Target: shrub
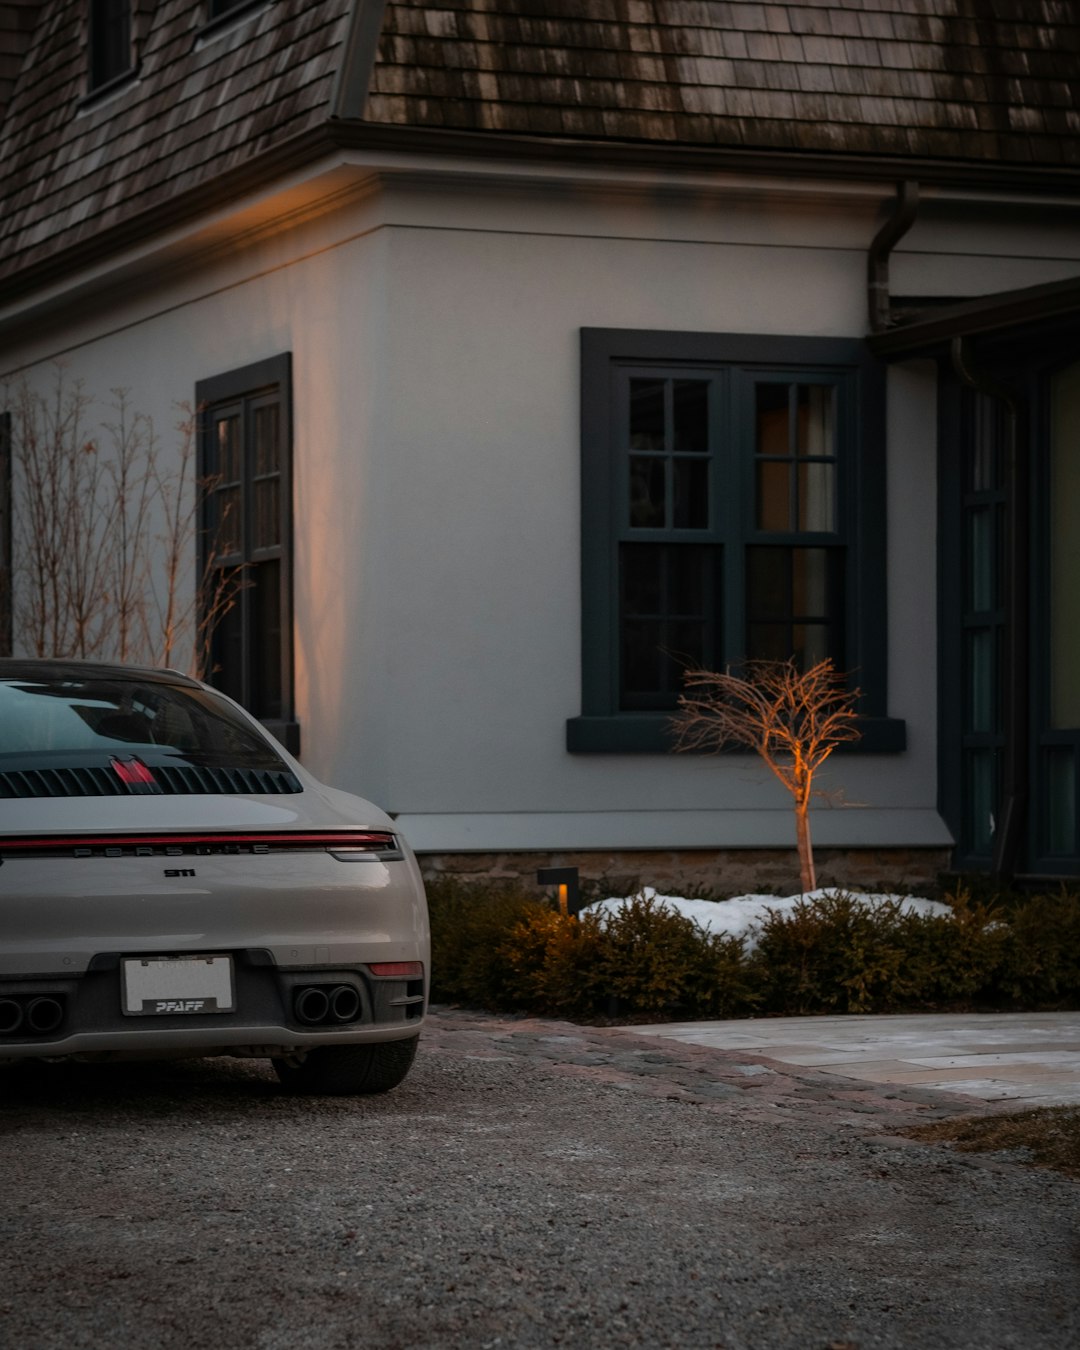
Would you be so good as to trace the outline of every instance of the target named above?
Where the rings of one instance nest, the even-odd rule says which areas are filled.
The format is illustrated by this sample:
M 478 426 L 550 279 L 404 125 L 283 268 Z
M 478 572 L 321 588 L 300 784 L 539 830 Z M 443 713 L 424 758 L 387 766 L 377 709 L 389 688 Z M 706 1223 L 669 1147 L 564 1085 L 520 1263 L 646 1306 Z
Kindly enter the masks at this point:
M 754 961 L 767 1011 L 792 1015 L 813 1012 L 857 1013 L 878 1010 L 889 1003 L 901 979 L 904 953 L 899 934 L 902 918 L 899 901 L 883 902 L 873 910 L 862 904 L 857 896 L 843 893 L 800 901 L 790 913 L 770 911 L 763 922 Z
M 1080 1006 L 1080 896 L 1062 891 L 1059 895 L 1037 895 L 1016 908 L 1010 916 L 995 991 L 1002 1001 L 1024 1007 L 1062 1008 Z
M 901 901 L 883 901 L 869 909 L 857 895 L 841 893 L 802 900 L 789 912 L 772 912 L 763 922 L 757 949 L 747 956 L 742 940 L 711 933 L 644 894 L 634 896 L 613 914 L 567 917 L 523 889 L 439 879 L 427 887 L 433 921 L 433 997 L 480 1007 L 586 1019 L 609 1013 L 650 1016 L 731 1017 L 758 1011 L 777 1014 L 862 1013 L 959 1007 L 1054 1008 L 1080 1006 L 1080 895 L 1068 895 L 972 899 L 965 889 L 944 897 L 953 908 L 949 915 L 903 914 Z
M 504 938 L 496 954 L 505 980 L 511 990 L 507 1006 L 524 1008 L 537 1013 L 564 1016 L 587 1016 L 595 1012 L 603 1001 L 600 976 L 601 923 L 595 915 L 587 914 L 579 918 L 543 908 L 524 915 Z
M 993 905 L 973 903 L 963 890 L 947 898 L 953 909 L 950 915 L 903 914 L 900 900 L 881 902 L 872 909 L 861 903 L 858 896 L 842 894 L 805 900 L 790 914 L 772 913 L 764 924 L 756 958 L 767 1010 L 779 1013 L 835 1012 L 858 1013 L 894 1011 L 901 1008 L 932 1008 L 987 1001 L 1009 940 L 1009 926 Z
M 548 907 L 534 895 L 513 887 L 460 881 L 452 877 L 438 877 L 426 883 L 432 938 L 432 999 L 497 1010 L 514 1006 L 514 986 L 498 950 L 510 929 L 530 915 L 547 915 Z
M 949 916 L 903 916 L 902 935 L 905 954 L 905 979 L 897 992 L 905 1006 L 940 1007 L 986 1001 L 1008 940 L 1009 930 L 1003 916 L 994 904 L 974 902 L 965 888 L 949 896 L 945 900 L 953 909 Z
M 684 916 L 658 905 L 654 897 L 640 894 L 631 897 L 617 912 L 602 917 L 602 951 L 600 975 L 604 989 L 629 1012 L 658 1012 L 684 1002 L 695 971 L 700 965 L 708 939 L 700 927 Z

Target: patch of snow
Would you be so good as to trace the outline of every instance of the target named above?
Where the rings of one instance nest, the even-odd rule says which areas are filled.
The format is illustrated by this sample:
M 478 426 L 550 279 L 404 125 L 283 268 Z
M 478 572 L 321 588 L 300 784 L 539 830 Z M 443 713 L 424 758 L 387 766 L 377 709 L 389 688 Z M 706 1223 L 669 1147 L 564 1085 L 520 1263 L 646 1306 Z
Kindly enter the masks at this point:
M 769 912 L 791 913 L 800 902 L 848 894 L 868 909 L 876 909 L 885 904 L 898 903 L 901 913 L 944 916 L 952 913 L 949 905 L 919 897 L 858 893 L 839 888 L 822 888 L 803 894 L 785 897 L 749 894 L 722 901 L 713 901 L 661 895 L 653 887 L 644 887 L 636 897 L 611 897 L 588 905 L 583 912 L 610 915 L 617 913 L 634 898 L 650 899 L 658 906 L 689 918 L 709 932 L 744 939 L 747 952 L 754 949 L 764 916 Z

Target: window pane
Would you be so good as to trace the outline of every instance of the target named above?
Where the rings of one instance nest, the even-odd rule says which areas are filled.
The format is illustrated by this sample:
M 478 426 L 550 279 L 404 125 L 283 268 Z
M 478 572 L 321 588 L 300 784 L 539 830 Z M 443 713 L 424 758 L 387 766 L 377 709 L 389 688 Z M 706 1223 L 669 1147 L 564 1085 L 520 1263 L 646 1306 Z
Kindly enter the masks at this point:
M 784 548 L 751 547 L 747 551 L 747 602 L 749 619 L 753 622 L 774 619 L 787 621 L 791 614 L 790 569 L 789 550 Z
M 667 575 L 667 611 L 675 616 L 703 615 L 705 603 L 705 566 L 709 552 L 697 547 L 674 547 L 664 550 Z
M 788 532 L 791 528 L 790 483 L 790 462 L 777 462 L 764 460 L 757 463 L 757 499 L 756 528 L 765 531 Z
M 277 473 L 280 468 L 279 437 L 278 433 L 279 417 L 279 407 L 276 403 L 255 408 L 252 415 L 252 427 L 254 447 L 254 460 L 253 471 L 256 476 Z
M 665 450 L 664 391 L 664 380 L 630 379 L 630 448 L 636 450 Z
M 976 492 L 990 491 L 998 487 L 998 459 L 997 448 L 1001 425 L 1001 416 L 997 401 L 983 395 L 973 395 L 974 403 L 973 431 L 968 460 L 968 490 Z
M 968 587 L 967 607 L 973 612 L 985 612 L 993 609 L 995 597 L 994 574 L 995 555 L 992 525 L 993 521 L 992 508 L 981 508 L 970 511 L 968 528 L 969 534 Z
M 968 801 L 970 805 L 971 851 L 977 854 L 988 854 L 992 851 L 995 826 L 995 805 L 996 799 L 995 776 L 995 752 L 991 750 L 975 750 L 967 752 Z
M 1076 850 L 1077 818 L 1076 779 L 1076 753 L 1072 746 L 1054 746 L 1046 751 L 1047 779 L 1047 848 L 1051 854 L 1071 854 Z
M 241 704 L 245 698 L 245 691 L 243 687 L 243 594 L 238 594 L 235 602 L 218 621 L 214 630 L 211 643 L 211 675 L 214 686 Z
M 682 674 L 687 665 L 708 665 L 717 659 L 716 640 L 719 632 L 720 550 L 705 546 L 674 544 L 622 545 L 620 551 L 620 703 L 623 708 L 672 708 L 682 687 Z
M 679 622 L 669 625 L 668 668 L 666 675 L 666 687 L 674 693 L 680 692 L 682 688 L 683 673 L 686 669 L 705 666 L 705 625 L 703 621 L 691 622 Z
M 673 524 L 675 528 L 690 528 L 703 529 L 708 527 L 708 460 L 696 458 L 692 459 L 678 458 L 673 461 L 674 481 Z
M 788 659 L 792 654 L 790 640 L 790 628 L 788 624 L 773 624 L 751 623 L 748 629 L 748 657 L 757 660 L 770 660 L 779 661 Z
M 215 439 L 216 453 L 213 464 L 210 468 L 211 474 L 222 483 L 239 482 L 242 473 L 240 431 L 240 420 L 238 416 L 217 419 L 215 426 Z
M 842 595 L 843 550 L 837 549 L 773 547 L 760 546 L 747 549 L 747 654 L 756 658 L 787 659 L 794 656 L 800 663 L 817 661 L 829 656 L 839 668 L 843 666 Z
M 708 382 L 697 380 L 674 380 L 673 385 L 673 449 L 677 452 L 708 452 Z
M 663 624 L 659 621 L 636 621 L 623 623 L 621 647 L 621 683 L 624 702 L 633 703 L 634 696 L 658 693 L 663 687 L 661 672 L 664 661 L 661 650 L 663 645 Z
M 623 613 L 629 616 L 656 615 L 661 611 L 663 549 L 652 545 L 624 545 L 620 551 L 621 569 L 621 600 Z
M 805 670 L 833 655 L 831 630 L 827 624 L 794 624 L 793 629 L 792 651 L 788 654 L 793 656 L 801 669 Z
M 208 503 L 208 534 L 206 545 L 207 552 L 222 558 L 242 552 L 241 538 L 240 497 L 240 488 L 236 486 L 218 489 L 211 494 Z
M 794 615 L 803 618 L 830 616 L 830 550 L 817 548 L 791 549 L 792 583 L 792 599 Z
M 834 426 L 834 390 L 832 386 L 810 385 L 799 385 L 797 391 L 797 453 L 801 455 L 820 456 L 834 456 L 836 452 Z
M 968 694 L 968 711 L 969 730 L 975 732 L 993 732 L 996 728 L 994 710 L 994 630 L 989 628 L 969 632 L 967 636 Z
M 630 465 L 630 525 L 637 528 L 663 528 L 666 524 L 665 459 L 660 457 L 631 456 Z
M 1051 394 L 1050 619 L 1051 725 L 1058 729 L 1080 728 L 1080 361 L 1054 377 Z
M 806 531 L 834 532 L 836 527 L 834 506 L 835 494 L 835 465 L 831 463 L 810 462 L 798 464 L 798 489 L 799 511 L 798 530 Z
M 282 683 L 281 574 L 280 564 L 276 559 L 249 567 L 250 603 L 253 622 L 251 671 L 253 688 L 250 710 L 260 718 L 277 718 L 282 716 Z
M 788 407 L 789 385 L 761 383 L 756 386 L 756 453 L 760 455 L 775 455 L 786 456 L 791 453 L 788 428 L 789 424 Z
M 125 73 L 131 66 L 130 20 L 131 0 L 92 0 L 90 12 L 90 87 L 95 88 Z
M 255 482 L 253 486 L 254 502 L 254 513 L 253 548 L 271 548 L 281 543 L 280 514 L 280 478 L 270 477 Z

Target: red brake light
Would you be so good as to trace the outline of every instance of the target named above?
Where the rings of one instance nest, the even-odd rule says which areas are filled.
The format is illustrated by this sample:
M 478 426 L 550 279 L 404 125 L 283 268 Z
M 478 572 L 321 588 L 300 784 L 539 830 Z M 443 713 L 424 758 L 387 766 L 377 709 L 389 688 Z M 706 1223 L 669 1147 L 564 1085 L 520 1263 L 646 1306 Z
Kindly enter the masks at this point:
M 138 759 L 132 756 L 123 758 L 117 757 L 111 757 L 111 764 L 114 771 L 124 784 L 137 790 L 141 788 L 157 789 L 157 783 L 150 769 Z
M 0 854 L 17 851 L 55 853 L 77 850 L 154 851 L 203 853 L 323 849 L 328 851 L 375 852 L 394 850 L 398 844 L 392 833 L 383 831 L 268 831 L 255 832 L 208 831 L 165 833 L 49 835 L 0 838 Z
M 423 978 L 423 963 L 414 961 L 403 961 L 401 962 L 383 962 L 369 963 L 369 969 L 374 976 L 391 977 Z

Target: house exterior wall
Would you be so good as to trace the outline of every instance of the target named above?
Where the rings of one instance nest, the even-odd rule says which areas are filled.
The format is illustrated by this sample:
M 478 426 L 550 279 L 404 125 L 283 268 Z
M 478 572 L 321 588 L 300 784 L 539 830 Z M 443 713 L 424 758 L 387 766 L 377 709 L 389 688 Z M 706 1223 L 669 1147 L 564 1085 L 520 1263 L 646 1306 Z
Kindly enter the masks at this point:
M 66 313 L 59 328 L 0 351 L 0 368 L 45 384 L 56 358 L 102 400 L 119 384 L 162 430 L 173 425 L 175 401 L 192 399 L 196 382 L 288 350 L 293 354 L 296 693 L 304 760 L 316 774 L 398 813 L 415 848 L 433 853 L 785 847 L 791 841 L 790 803 L 753 757 L 568 754 L 565 723 L 581 711 L 579 332 L 588 327 L 853 338 L 866 332 L 865 250 L 878 224 L 881 195 L 853 187 L 811 196 L 569 183 L 482 190 L 475 183 L 393 182 L 307 221 Z M 814 836 L 823 847 L 946 847 L 951 840 L 937 812 L 935 466 L 934 369 L 916 362 L 888 371 L 888 713 L 907 722 L 907 750 L 889 755 L 850 753 L 832 760 L 822 786 L 842 789 L 850 808 L 814 810 Z M 1076 271 L 1064 233 L 1041 234 L 1036 218 L 983 218 L 977 251 L 942 213 L 929 213 L 893 267 L 905 294 L 970 294 Z

